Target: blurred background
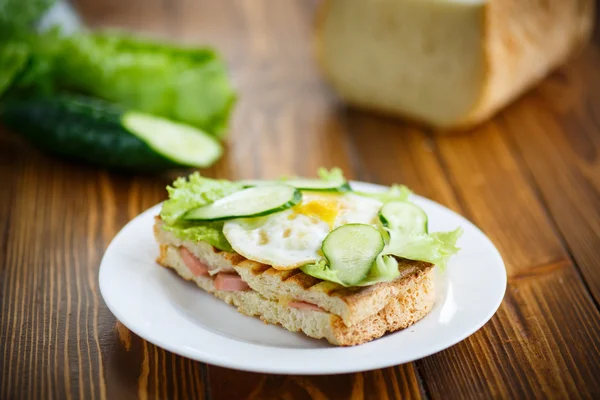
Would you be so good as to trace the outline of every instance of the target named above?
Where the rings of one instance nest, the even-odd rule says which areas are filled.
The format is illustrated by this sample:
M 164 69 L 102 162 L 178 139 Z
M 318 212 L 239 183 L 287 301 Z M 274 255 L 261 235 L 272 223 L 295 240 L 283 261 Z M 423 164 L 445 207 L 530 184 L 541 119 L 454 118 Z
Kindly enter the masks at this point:
M 595 20 L 595 2 L 587 0 L 554 3 L 546 13 L 543 4 L 502 6 L 497 2 L 382 1 L 370 6 L 362 1 L 277 1 L 150 1 L 79 0 L 70 2 L 49 0 L 3 0 L 2 24 L 4 72 L 0 83 L 5 105 L 0 120 L 35 147 L 55 156 L 114 170 L 155 173 L 180 168 L 227 168 L 225 174 L 248 179 L 263 174 L 248 159 L 260 160 L 283 174 L 313 174 L 315 160 L 337 165 L 346 163 L 340 155 L 345 130 L 354 136 L 349 144 L 371 139 L 386 146 L 385 132 L 423 129 L 422 149 L 431 150 L 431 134 L 471 134 L 553 71 L 586 51 Z M 142 119 L 120 117 L 127 122 L 113 130 L 104 122 L 137 111 L 145 114 Z M 548 109 L 575 107 L 568 99 L 579 94 L 572 91 L 561 97 L 560 104 L 547 104 Z M 369 137 L 353 133 L 361 123 L 374 124 Z M 581 73 L 558 72 L 563 80 L 580 80 Z M 542 91 L 560 89 L 561 77 Z M 49 120 L 78 121 L 77 127 L 53 122 Z M 156 137 L 159 130 L 168 132 L 169 140 Z M 195 129 L 193 134 L 182 132 L 182 124 Z

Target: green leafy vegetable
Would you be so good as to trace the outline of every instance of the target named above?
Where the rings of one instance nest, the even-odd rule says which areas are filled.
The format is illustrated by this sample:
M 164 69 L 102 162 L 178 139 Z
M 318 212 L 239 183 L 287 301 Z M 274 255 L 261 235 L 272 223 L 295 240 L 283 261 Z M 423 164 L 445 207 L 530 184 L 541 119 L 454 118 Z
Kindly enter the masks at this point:
M 353 191 L 355 194 L 376 199 L 385 203 L 393 201 L 407 201 L 412 193 L 406 186 L 396 184 L 391 186 L 388 191 L 375 193 L 369 192 Z M 328 182 L 334 182 L 340 184 L 340 185 L 348 181 L 345 178 L 341 169 L 336 167 L 329 170 L 322 167 L 318 169 L 318 174 L 321 179 Z
M 185 240 L 206 242 L 219 249 L 225 251 L 230 252 L 234 251 L 230 244 L 222 233 L 224 221 L 216 222 L 192 223 L 182 221 L 172 224 L 167 224 L 163 225 L 164 229 L 172 232 L 180 239 Z
M 31 48 L 28 39 L 35 35 L 32 34 L 35 24 L 43 15 L 57 0 L 0 0 L 0 98 L 19 75 L 23 73 L 31 55 Z
M 167 186 L 167 190 L 169 195 L 169 199 L 163 203 L 160 215 L 163 220 L 168 224 L 173 224 L 187 211 L 213 202 L 234 192 L 239 190 L 243 187 L 238 183 L 225 180 L 220 180 L 202 177 L 197 171 L 186 178 L 180 177 L 174 182 L 172 186 Z
M 4 38 L 20 34 L 31 29 L 36 21 L 54 4 L 56 0 L 0 0 L 0 38 Z
M 28 55 L 25 67 L 13 82 L 12 87 L 14 89 L 10 94 L 23 98 L 40 95 L 49 95 L 53 94 L 59 90 L 58 84 L 55 80 L 55 69 L 58 63 L 57 57 L 61 50 L 61 43 L 62 37 L 58 28 L 50 30 L 42 35 L 35 34 L 30 32 L 25 35 L 21 35 L 15 42 L 27 50 Z M 4 53 L 4 49 L 0 47 L 0 53 Z
M 317 172 L 318 176 L 323 180 L 328 182 L 337 183 L 341 185 L 347 181 L 345 178 L 341 169 L 336 167 L 328 171 L 326 168 L 320 167 Z
M 21 92 L 51 94 L 57 91 L 72 91 L 100 98 L 140 111 L 193 125 L 217 137 L 222 137 L 226 131 L 229 118 L 236 100 L 236 95 L 230 83 L 224 63 L 212 48 L 187 48 L 170 44 L 150 41 L 119 33 L 88 33 L 80 32 L 75 35 L 62 35 L 57 27 L 41 34 L 22 31 L 11 40 L 28 53 L 26 69 L 12 85 Z M 8 48 L 0 38 L 0 59 L 13 59 L 15 51 Z M 15 75 L 2 70 L 0 74 L 0 81 L 12 81 Z
M 28 86 L 39 80 L 51 79 L 60 88 L 69 89 L 115 102 L 134 109 L 190 124 L 218 136 L 223 136 L 236 97 L 228 79 L 225 66 L 214 50 L 206 48 L 198 49 L 186 48 L 136 38 L 116 33 L 81 33 L 71 36 L 52 36 L 40 37 L 31 45 L 36 48 L 32 62 L 36 78 L 21 82 L 21 86 Z
M 53 94 L 58 91 L 73 91 L 117 103 L 125 107 L 193 125 L 217 137 L 222 137 L 226 131 L 229 117 L 236 100 L 236 95 L 229 81 L 224 63 L 215 51 L 209 48 L 190 48 L 136 38 L 128 35 L 114 32 L 100 33 L 79 32 L 75 35 L 61 35 L 58 27 L 39 33 L 35 33 L 35 25 L 56 0 L 0 0 L 0 97 L 10 87 L 16 89 L 10 93 L 22 96 L 33 94 Z
M 391 281 L 399 277 L 400 273 L 398 263 L 393 257 L 382 253 L 377 258 L 373 264 L 369 273 L 362 281 L 354 286 L 369 286 L 378 283 Z M 337 277 L 337 272 L 329 268 L 329 266 L 325 260 L 321 260 L 313 264 L 304 265 L 299 269 L 308 275 L 321 279 L 339 284 L 343 286 L 349 286 Z
M 412 193 L 412 191 L 403 185 L 398 185 L 396 184 L 391 186 L 389 190 L 382 192 L 375 193 L 355 191 L 353 192 L 362 196 L 373 198 L 381 201 L 385 203 L 393 201 L 407 201 Z
M 321 260 L 312 264 L 308 264 L 301 267 L 300 270 L 308 275 L 321 279 L 332 282 L 337 283 L 346 287 L 345 283 L 340 280 L 337 275 L 337 272 L 330 269 L 328 264 L 327 264 L 326 260 Z
M 394 257 L 381 253 L 377 258 L 366 278 L 357 285 L 360 286 L 367 286 L 382 282 L 388 282 L 400 277 L 400 272 L 398 263 Z
M 456 246 L 456 242 L 462 233 L 462 227 L 449 232 L 438 232 L 430 234 L 403 236 L 390 231 L 390 241 L 376 259 L 366 277 L 355 286 L 368 286 L 383 282 L 388 282 L 400 277 L 399 264 L 393 256 L 404 258 L 410 260 L 429 262 L 445 270 L 449 258 L 460 250 Z M 346 286 L 338 277 L 336 271 L 331 270 L 325 259 L 318 262 L 301 267 L 302 272 L 317 278 L 333 282 Z
M 9 43 L 0 44 L 1 48 L 0 53 L 0 97 L 6 91 L 19 73 L 23 70 L 26 65 L 29 55 L 28 47 L 22 43 L 16 42 L 7 42 Z
M 405 236 L 398 234 L 394 231 L 390 231 L 390 241 L 383 251 L 383 254 L 389 254 L 407 259 L 428 262 L 436 265 L 444 270 L 450 257 L 454 255 L 460 250 L 455 244 L 463 232 L 462 228 L 458 228 L 453 231 L 445 232 L 437 232 L 429 234 L 418 234 Z
M 226 180 L 218 180 L 203 177 L 197 172 L 192 174 L 186 179 L 181 177 L 176 180 L 172 186 L 168 186 L 169 199 L 164 202 L 160 213 L 161 219 L 165 222 L 164 229 L 173 232 L 179 239 L 197 241 L 204 241 L 224 251 L 234 251 L 223 234 L 223 222 L 192 222 L 180 221 L 179 218 L 188 210 L 208 204 L 218 199 L 226 196 L 243 188 L 240 184 Z

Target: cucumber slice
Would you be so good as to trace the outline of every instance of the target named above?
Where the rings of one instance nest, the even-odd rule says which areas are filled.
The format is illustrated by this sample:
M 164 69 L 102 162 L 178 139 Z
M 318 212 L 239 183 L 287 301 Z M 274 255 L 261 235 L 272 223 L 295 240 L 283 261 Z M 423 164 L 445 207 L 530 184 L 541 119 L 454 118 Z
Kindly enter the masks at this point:
M 395 201 L 384 204 L 379 213 L 379 217 L 383 225 L 389 228 L 394 232 L 398 232 L 405 235 L 428 233 L 428 219 L 426 213 L 419 207 L 413 203 L 399 201 Z
M 301 190 L 310 191 L 323 191 L 346 192 L 351 190 L 351 189 L 347 181 L 328 181 L 317 179 L 313 179 L 295 178 L 293 179 L 285 180 L 284 183 L 291 186 L 295 187 Z
M 151 115 L 137 112 L 126 112 L 121 117 L 123 126 L 154 150 L 177 164 L 196 167 L 205 167 L 213 164 L 222 155 L 222 149 L 219 143 L 206 133 L 194 127 Z
M 330 182 L 318 179 L 313 179 L 295 178 L 293 179 L 288 179 L 279 181 L 257 180 L 246 180 L 239 182 L 245 187 L 253 187 L 280 183 L 294 187 L 300 190 L 309 191 L 319 191 L 342 192 L 347 192 L 352 190 L 348 182 Z
M 263 180 L 258 179 L 254 180 L 242 180 L 237 182 L 246 188 L 251 187 L 263 186 L 268 185 L 274 185 L 279 184 L 281 183 L 276 181 L 270 180 Z
M 321 250 L 328 262 L 330 270 L 336 273 L 339 280 L 349 286 L 355 285 L 362 281 L 368 274 L 376 258 L 381 252 L 385 245 L 384 240 L 381 234 L 377 229 L 370 225 L 362 224 L 347 224 L 337 228 L 330 232 L 323 242 Z
M 184 214 L 183 219 L 188 220 L 201 220 L 206 221 L 223 220 L 244 217 L 255 217 L 262 216 L 285 210 L 295 205 L 301 201 L 302 197 L 301 192 L 295 188 L 285 185 L 271 185 L 244 189 L 217 200 L 207 205 L 191 210 Z

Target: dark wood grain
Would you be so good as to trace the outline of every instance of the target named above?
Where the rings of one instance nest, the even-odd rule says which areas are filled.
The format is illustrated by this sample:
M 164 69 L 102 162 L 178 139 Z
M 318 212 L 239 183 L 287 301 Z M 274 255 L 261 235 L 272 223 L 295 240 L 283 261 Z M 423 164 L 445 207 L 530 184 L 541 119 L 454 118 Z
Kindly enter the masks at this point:
M 541 395 L 545 397 L 592 396 L 600 387 L 591 385 L 599 367 L 585 346 L 572 348 L 564 355 L 556 351 L 556 341 L 586 343 L 593 349 L 600 349 L 600 342 L 596 334 L 600 315 L 556 234 L 552 224 L 513 155 L 502 132 L 493 121 L 478 129 L 477 136 L 469 135 L 446 137 L 429 136 L 406 125 L 353 110 L 348 115 L 359 159 L 374 160 L 376 154 L 384 154 L 383 142 L 388 153 L 364 167 L 364 176 L 387 183 L 398 181 L 409 182 L 413 188 L 469 217 L 493 239 L 507 262 L 509 285 L 507 298 L 494 318 L 477 334 L 450 349 L 416 363 L 427 393 L 433 398 L 522 398 Z M 540 374 L 539 354 L 548 355 L 542 369 L 553 373 Z M 541 314 L 547 324 L 532 323 L 531 316 L 537 319 Z M 429 176 L 447 175 L 447 180 L 433 179 Z M 560 308 L 564 300 L 570 308 Z M 571 330 L 566 327 L 576 326 L 582 329 Z M 411 155 L 400 160 L 401 153 Z M 527 337 L 536 337 L 537 341 L 528 341 Z M 592 366 L 581 371 L 579 366 Z M 507 380 L 515 384 L 506 385 Z
M 403 365 L 396 367 L 362 373 L 331 376 L 309 376 L 305 377 L 257 374 L 229 370 L 217 367 L 210 367 L 211 392 L 214 398 L 223 399 L 241 398 L 258 399 L 278 399 L 282 398 L 305 399 L 330 399 L 334 398 L 349 399 L 419 399 L 423 397 L 414 368 L 410 365 Z
M 276 177 L 285 174 L 311 175 L 318 166 L 341 166 L 349 177 L 384 184 L 400 182 L 468 217 L 493 239 L 507 263 L 509 285 L 503 305 L 487 325 L 458 345 L 414 363 L 369 372 L 334 376 L 283 376 L 248 373 L 210 366 L 174 355 L 141 339 L 115 320 L 100 298 L 97 280 L 99 260 L 112 238 L 127 221 L 165 197 L 164 187 L 174 176 L 149 177 L 111 173 L 50 158 L 32 149 L 8 131 L 0 131 L 0 398 L 113 399 L 334 399 L 597 398 L 600 394 L 600 267 L 600 132 L 600 36 L 576 59 L 490 121 L 467 135 L 435 136 L 416 126 L 343 107 L 324 83 L 312 58 L 312 21 L 317 1 L 269 0 L 218 1 L 167 0 L 77 0 L 77 4 L 91 26 L 132 29 L 145 34 L 189 44 L 212 44 L 223 53 L 240 94 L 224 157 L 204 174 L 232 178 Z
M 546 80 L 540 87 L 517 103 L 503 116 L 503 128 L 509 136 L 520 163 L 529 174 L 533 187 L 537 190 L 542 201 L 548 208 L 554 223 L 560 232 L 561 240 L 565 242 L 598 304 L 600 300 L 600 275 L 598 271 L 600 251 L 598 244 L 600 236 L 600 114 L 598 105 L 600 101 L 600 75 L 597 70 L 600 63 L 599 46 L 589 46 L 581 56 Z M 536 118 L 526 117 L 525 110 L 533 114 Z

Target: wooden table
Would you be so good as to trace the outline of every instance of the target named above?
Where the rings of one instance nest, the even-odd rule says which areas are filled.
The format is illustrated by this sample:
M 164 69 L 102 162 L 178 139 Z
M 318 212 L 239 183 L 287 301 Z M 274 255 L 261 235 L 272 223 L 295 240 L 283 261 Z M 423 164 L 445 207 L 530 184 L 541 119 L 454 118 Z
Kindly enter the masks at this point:
M 181 358 L 140 339 L 117 322 L 99 295 L 97 275 L 100 260 L 111 239 L 128 220 L 165 198 L 165 187 L 171 177 L 130 176 L 77 166 L 39 154 L 9 132 L 0 132 L 0 399 L 95 399 L 158 398 L 255 399 L 538 398 L 600 398 L 600 34 L 597 30 L 593 42 L 579 57 L 493 119 L 470 134 L 440 138 L 411 125 L 343 107 L 321 79 L 311 55 L 311 25 L 317 1 L 255 0 L 226 1 L 162 0 L 111 1 L 89 0 L 77 3 L 90 26 L 124 27 L 187 43 L 216 45 L 225 55 L 240 95 L 225 157 L 205 175 L 232 178 L 276 177 L 282 174 L 312 175 L 318 166 L 341 166 L 350 178 L 385 184 L 400 182 L 471 219 L 488 234 L 501 251 L 508 269 L 509 283 L 504 302 L 492 320 L 467 340 L 442 352 L 413 363 L 370 372 L 324 377 L 276 376 L 233 371 Z

